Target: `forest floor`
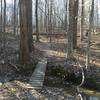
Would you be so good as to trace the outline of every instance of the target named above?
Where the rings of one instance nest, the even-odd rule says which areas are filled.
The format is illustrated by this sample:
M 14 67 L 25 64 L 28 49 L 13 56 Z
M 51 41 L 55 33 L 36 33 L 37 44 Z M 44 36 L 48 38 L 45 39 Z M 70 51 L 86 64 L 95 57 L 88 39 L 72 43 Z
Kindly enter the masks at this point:
M 65 38 L 61 39 L 60 40 L 60 36 L 59 39 L 55 38 L 52 38 L 52 43 L 51 43 L 47 40 L 49 39 L 45 37 L 41 37 L 41 42 L 39 43 L 35 43 L 35 47 L 41 50 L 42 51 L 46 52 L 46 53 L 49 59 L 49 57 L 55 57 L 55 59 L 59 58 L 63 59 L 61 58 L 66 58 L 67 46 L 67 40 Z M 91 47 L 91 64 L 94 64 L 98 66 L 99 68 L 100 66 L 100 34 L 96 35 L 94 35 L 92 36 Z M 78 38 L 78 47 L 76 51 L 75 53 L 74 51 L 74 56 L 77 57 L 79 57 L 79 60 L 81 60 L 85 61 L 86 57 L 86 53 L 87 39 L 85 38 L 82 42 L 82 44 Z
M 30 88 L 21 87 L 19 83 L 24 84 L 26 85 L 29 78 L 30 78 L 30 74 L 29 76 L 20 75 L 16 75 L 17 65 L 15 64 L 19 62 L 18 57 L 19 59 L 18 53 L 19 55 L 19 41 L 15 38 L 12 36 L 5 36 L 8 37 L 5 41 L 0 40 L 0 45 L 1 45 L 0 50 L 1 55 L 0 58 L 0 82 L 0 100 L 34 100 L 31 93 L 30 92 L 31 88 L 29 87 Z M 48 60 L 48 65 L 52 66 L 56 66 L 60 65 L 64 67 L 66 67 L 66 63 L 67 40 L 63 38 L 59 39 L 53 37 L 52 39 L 52 43 L 49 42 L 47 37 L 45 36 L 46 37 L 41 36 L 40 38 L 41 38 L 39 43 L 34 43 L 34 53 L 32 53 L 32 61 L 35 60 L 40 60 L 44 57 L 46 57 Z M 93 35 L 92 38 L 91 55 L 91 61 L 92 67 L 91 73 L 89 70 L 89 73 L 96 75 L 100 78 L 100 34 L 96 35 Z M 45 87 L 45 85 L 43 89 L 40 93 L 44 95 L 48 98 L 48 96 L 52 98 L 53 96 L 54 100 L 62 100 L 65 98 L 67 98 L 66 94 L 62 88 L 57 88 Z M 85 66 L 86 50 L 86 38 L 82 43 L 82 45 L 78 39 L 78 46 L 79 46 L 77 51 L 76 52 L 78 53 L 74 53 L 75 57 L 79 60 L 82 65 Z M 3 63 L 9 63 L 7 62 L 11 63 L 6 65 Z M 12 80 L 14 77 L 16 81 L 12 81 Z M 2 44 L 5 43 L 5 46 L 3 45 Z M 42 99 L 45 100 L 49 100 L 47 99 Z M 10 81 L 10 82 L 7 81 L 11 80 Z M 1 82 L 3 81 L 4 83 Z
M 44 37 L 42 35 L 40 41 L 42 42 L 36 43 L 35 42 L 34 47 L 45 54 L 45 57 L 47 57 L 49 66 L 51 65 L 52 66 L 60 65 L 65 67 L 67 66 L 66 64 L 66 60 L 67 44 L 67 40 L 64 38 L 59 39 L 52 37 L 52 41 L 51 43 L 49 42 L 47 37 Z M 91 64 L 89 68 L 88 66 L 88 69 L 89 73 L 94 74 L 96 74 L 99 78 L 100 74 L 100 34 L 96 35 L 94 35 L 92 36 L 91 47 L 91 56 L 90 60 L 91 58 L 90 62 Z M 75 58 L 77 59 L 77 63 L 78 62 L 83 66 L 85 67 L 86 55 L 86 51 L 87 39 L 85 38 L 82 42 L 82 44 L 79 39 L 78 37 L 78 46 L 77 50 L 73 53 Z M 40 55 L 41 57 L 39 58 L 42 58 L 42 56 Z M 37 58 L 36 55 L 35 58 Z

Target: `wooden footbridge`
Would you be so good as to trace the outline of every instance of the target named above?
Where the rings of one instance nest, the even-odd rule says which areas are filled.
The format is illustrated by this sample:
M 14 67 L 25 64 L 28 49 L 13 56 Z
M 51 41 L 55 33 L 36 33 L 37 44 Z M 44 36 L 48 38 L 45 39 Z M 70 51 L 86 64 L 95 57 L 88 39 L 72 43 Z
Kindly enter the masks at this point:
M 32 75 L 29 82 L 34 89 L 41 89 L 43 85 L 45 74 L 47 64 L 47 60 L 48 59 L 44 58 L 40 61 L 39 61 L 37 65 L 35 70 Z

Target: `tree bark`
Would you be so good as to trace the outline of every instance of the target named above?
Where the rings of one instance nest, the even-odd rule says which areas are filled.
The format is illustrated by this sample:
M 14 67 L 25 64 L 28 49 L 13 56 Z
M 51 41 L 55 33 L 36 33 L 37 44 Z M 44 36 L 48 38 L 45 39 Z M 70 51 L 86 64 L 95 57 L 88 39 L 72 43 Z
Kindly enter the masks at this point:
M 35 12 L 36 24 L 36 31 L 37 43 L 39 40 L 39 34 L 38 21 L 38 0 L 36 0 L 35 8 Z
M 4 18 L 3 29 L 4 33 L 6 30 L 6 0 L 4 0 Z
M 73 49 L 76 49 L 77 47 L 77 29 L 78 17 L 78 2 L 79 4 L 78 0 L 74 0 L 74 13 L 73 26 Z
M 72 58 L 73 54 L 73 20 L 74 14 L 73 13 L 74 9 L 73 11 L 74 5 L 74 1 L 73 0 L 69 0 L 69 17 L 70 15 L 69 20 L 68 34 L 68 40 L 67 53 L 67 58 Z
M 0 21 L 0 30 L 2 33 L 2 0 L 1 1 L 1 10 Z
M 46 0 L 45 1 L 45 15 L 44 24 L 46 25 L 44 25 L 46 33 L 48 31 L 47 22 L 48 24 L 47 19 L 47 5 L 48 1 Z
M 65 0 L 66 5 L 65 6 L 66 11 L 65 16 L 65 23 L 64 21 L 65 25 L 66 26 L 64 26 L 67 33 L 67 24 L 68 26 L 67 17 L 67 13 L 68 15 L 67 11 L 68 13 L 67 8 L 68 2 L 67 4 L 68 0 Z
M 81 28 L 80 39 L 82 42 L 83 38 L 83 34 L 84 30 L 83 32 L 84 28 L 84 8 L 85 4 L 84 6 L 84 0 L 82 0 L 82 6 L 81 19 Z
M 50 0 L 50 17 L 49 21 L 50 27 L 49 26 L 50 32 L 51 35 L 52 33 L 52 16 L 53 4 L 53 0 Z M 52 36 L 50 36 L 50 44 L 52 41 Z
M 96 23 L 97 23 L 96 26 L 97 24 L 96 30 L 98 33 L 99 25 L 99 2 L 98 0 L 96 7 L 96 20 L 97 18 Z
M 88 68 L 88 67 L 90 63 L 91 50 L 90 52 L 91 48 L 90 50 L 91 44 L 91 34 L 94 24 L 94 0 L 92 0 L 91 10 L 89 18 L 89 28 L 88 37 L 87 42 L 88 40 L 87 45 L 87 49 L 86 62 L 86 68 Z
M 20 61 L 22 64 L 26 64 L 30 62 L 30 56 L 29 51 L 28 38 L 28 33 L 27 20 L 28 22 L 27 17 L 27 0 L 21 0 L 19 1 L 20 9 Z
M 12 33 L 16 35 L 16 15 L 17 17 L 16 12 L 16 0 L 14 0 L 14 33 Z
M 28 35 L 28 39 L 29 51 L 32 52 L 33 50 L 33 39 L 32 35 L 33 31 L 32 26 L 32 0 L 27 0 L 27 21 Z

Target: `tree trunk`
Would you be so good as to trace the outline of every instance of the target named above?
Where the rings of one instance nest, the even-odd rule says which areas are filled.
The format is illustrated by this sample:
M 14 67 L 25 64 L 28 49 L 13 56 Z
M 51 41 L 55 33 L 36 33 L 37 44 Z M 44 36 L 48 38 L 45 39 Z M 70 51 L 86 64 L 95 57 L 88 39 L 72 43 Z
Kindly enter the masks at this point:
M 39 34 L 38 21 L 38 0 L 36 0 L 35 8 L 35 12 L 36 22 L 36 31 L 37 43 L 39 40 Z
M 50 17 L 49 22 L 50 26 L 49 30 L 50 28 L 50 34 L 52 34 L 52 12 L 53 4 L 53 0 L 50 0 Z M 50 44 L 52 41 L 52 36 L 50 36 Z
M 16 35 L 16 15 L 17 17 L 16 12 L 16 0 L 14 0 L 14 33 L 12 33 Z
M 44 13 L 40 12 L 40 24 L 39 22 L 40 29 L 39 29 L 42 33 L 43 31 L 43 14 Z M 42 7 L 41 9 L 43 9 Z
M 33 39 L 32 35 L 33 31 L 32 26 L 32 0 L 27 0 L 27 21 L 28 35 L 28 39 L 29 51 L 32 52 L 33 50 Z
M 46 33 L 48 29 L 47 28 L 47 0 L 45 0 L 45 15 L 44 19 L 45 17 L 44 22 L 45 25 L 44 25 Z
M 98 32 L 99 26 L 99 2 L 98 0 L 96 7 L 96 24 L 97 22 L 96 27 L 96 32 Z
M 73 19 L 74 15 L 73 17 L 74 13 L 73 15 L 74 2 L 73 0 L 69 0 L 69 17 L 70 15 L 69 20 L 68 34 L 68 40 L 67 53 L 67 58 L 71 58 L 73 55 Z
M 65 10 L 66 8 L 65 19 L 65 29 L 67 33 L 67 24 L 68 26 L 67 17 L 67 6 L 68 2 L 67 4 L 68 0 L 66 0 L 65 4 L 66 2 Z
M 50 1 L 48 0 L 48 32 L 50 32 Z
M 87 45 L 87 49 L 86 62 L 86 69 L 89 65 L 90 63 L 90 59 L 91 53 L 90 52 L 91 48 L 90 50 L 91 42 L 91 34 L 94 24 L 94 0 L 92 0 L 91 10 L 89 20 L 89 28 L 88 37 L 87 41 L 88 41 Z
M 20 60 L 22 64 L 25 64 L 30 62 L 30 56 L 29 51 L 28 38 L 28 30 L 27 23 L 28 25 L 27 20 L 28 22 L 27 17 L 27 13 L 28 15 L 27 8 L 27 0 L 20 0 L 19 3 L 20 1 L 19 5 L 20 3 Z
M 2 33 L 2 0 L 1 1 L 1 10 L 0 21 L 0 30 Z
M 77 47 L 77 29 L 78 17 L 78 2 L 79 4 L 78 0 L 75 0 L 74 3 L 74 13 L 73 26 L 73 49 L 76 49 Z
M 84 6 L 84 0 L 82 0 L 82 6 L 81 19 L 81 28 L 80 39 L 82 42 L 83 38 L 83 34 L 84 30 L 83 32 L 84 28 L 84 8 L 85 4 Z
M 3 51 L 6 56 L 5 52 L 6 54 L 5 50 L 6 44 L 6 38 L 5 34 L 6 30 L 6 0 L 4 0 L 4 15 L 3 26 L 3 30 L 4 34 L 3 35 L 3 48 L 4 50 Z M 5 55 L 4 58 L 5 60 Z
M 4 18 L 3 29 L 4 33 L 6 30 L 6 0 L 4 0 Z

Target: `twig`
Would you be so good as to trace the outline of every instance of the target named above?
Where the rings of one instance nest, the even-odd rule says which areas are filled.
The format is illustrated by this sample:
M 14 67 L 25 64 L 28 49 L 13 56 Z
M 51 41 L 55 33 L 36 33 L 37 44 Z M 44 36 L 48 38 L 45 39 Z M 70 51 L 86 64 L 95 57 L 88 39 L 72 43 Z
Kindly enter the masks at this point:
M 15 65 L 11 63 L 7 63 L 12 67 L 13 67 L 18 71 L 19 71 L 18 67 Z

